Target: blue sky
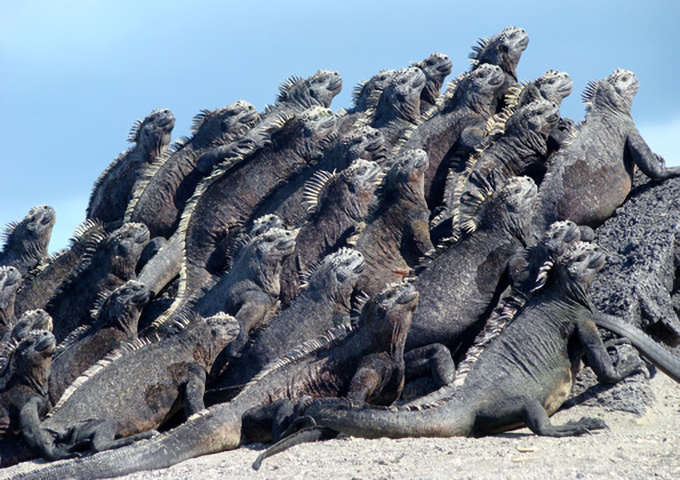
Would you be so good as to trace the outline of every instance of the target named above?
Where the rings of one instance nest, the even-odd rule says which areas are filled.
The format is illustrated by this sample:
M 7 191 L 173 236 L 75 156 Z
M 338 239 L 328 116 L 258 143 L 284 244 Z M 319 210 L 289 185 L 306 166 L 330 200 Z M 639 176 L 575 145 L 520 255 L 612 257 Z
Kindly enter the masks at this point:
M 57 219 L 50 250 L 64 247 L 75 226 L 82 221 L 93 182 L 107 165 L 128 146 L 127 134 L 134 121 L 156 108 L 170 108 L 177 118 L 173 140 L 189 134 L 192 117 L 201 110 L 221 107 L 243 98 L 261 109 L 275 100 L 279 83 L 292 75 L 308 76 L 320 68 L 338 70 L 344 79 L 343 92 L 335 99 L 332 109 L 350 106 L 353 86 L 383 68 L 400 68 L 438 51 L 451 56 L 454 76 L 469 69 L 467 56 L 478 38 L 495 34 L 510 24 L 526 29 L 531 39 L 518 68 L 520 79 L 532 80 L 551 68 L 568 72 L 574 80 L 574 92 L 563 103 L 562 114 L 580 121 L 585 113 L 579 95 L 588 81 L 605 77 L 618 67 L 634 70 L 642 85 L 632 108 L 635 121 L 650 145 L 672 165 L 680 165 L 680 58 L 677 25 L 680 15 L 680 3 L 674 0 L 641 2 L 628 0 L 551 2 L 539 1 L 353 1 L 248 1 L 40 0 L 0 1 L 0 182 L 0 226 L 23 217 L 33 205 L 48 203 L 56 209 Z

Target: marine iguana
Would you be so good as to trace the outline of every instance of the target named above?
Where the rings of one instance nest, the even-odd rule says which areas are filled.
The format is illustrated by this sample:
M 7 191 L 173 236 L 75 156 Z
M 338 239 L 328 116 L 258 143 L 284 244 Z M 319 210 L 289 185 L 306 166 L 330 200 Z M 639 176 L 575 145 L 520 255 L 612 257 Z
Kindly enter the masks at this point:
M 83 324 L 91 323 L 90 312 L 100 292 L 112 290 L 130 280 L 135 278 L 135 266 L 144 247 L 149 240 L 149 232 L 145 225 L 136 223 L 127 223 L 108 235 L 92 255 L 91 261 L 70 276 L 53 296 L 46 309 L 53 319 L 54 325 L 53 331 L 59 343 L 72 331 Z
M 0 437 L 4 437 L 19 430 L 19 414 L 26 403 L 33 397 L 39 397 L 42 409 L 44 414 L 48 405 L 47 398 L 47 386 L 52 356 L 55 352 L 56 344 L 54 336 L 48 330 L 32 330 L 21 340 L 13 353 L 14 370 L 0 394 Z
M 203 316 L 213 315 L 219 312 L 226 312 L 233 315 L 239 325 L 239 334 L 224 351 L 223 358 L 232 358 L 238 355 L 249 339 L 251 331 L 273 316 L 277 308 L 280 285 L 279 278 L 283 259 L 294 252 L 297 231 L 273 228 L 251 239 L 235 258 L 231 269 L 212 285 L 189 301 L 191 310 Z
M 90 457 L 53 464 L 26 474 L 28 478 L 111 477 L 139 471 L 163 468 L 191 458 L 236 448 L 242 444 L 265 439 L 259 431 L 249 433 L 250 424 L 255 423 L 263 416 L 269 416 L 282 400 L 292 400 L 303 394 L 318 396 L 336 396 L 346 394 L 357 371 L 361 367 L 361 376 L 372 369 L 389 371 L 389 378 L 399 378 L 399 364 L 388 358 L 391 351 L 397 356 L 401 352 L 412 314 L 418 300 L 418 292 L 408 283 L 389 288 L 365 304 L 356 329 L 347 334 L 347 327 L 341 327 L 330 332 L 323 338 L 308 342 L 269 366 L 244 388 L 242 392 L 229 403 L 215 405 L 195 415 L 182 425 L 150 440 L 109 452 L 103 452 Z M 356 398 L 367 396 L 374 385 L 367 384 L 355 390 Z M 362 360 L 373 354 L 373 368 Z M 389 386 L 392 398 L 400 389 Z M 394 364 L 396 369 L 384 368 Z
M 129 439 L 114 440 L 114 436 L 140 438 L 149 436 L 148 431 L 157 427 L 183 405 L 187 417 L 203 409 L 203 397 L 205 377 L 215 357 L 238 333 L 238 325 L 232 316 L 219 314 L 207 319 L 198 318 L 184 321 L 179 332 L 161 339 L 136 341 L 113 352 L 89 369 L 71 385 L 42 422 L 34 411 L 25 412 L 22 432 L 28 442 L 49 460 L 69 455 L 85 446 L 92 446 L 97 450 L 129 444 Z
M 44 309 L 57 290 L 71 274 L 89 261 L 98 244 L 102 242 L 107 235 L 102 224 L 87 219 L 83 224 L 76 228 L 74 235 L 71 239 L 68 247 L 51 255 L 46 263 L 34 269 L 26 275 L 17 294 L 15 305 L 15 313 L 18 317 L 28 310 L 40 308 Z
M 407 271 L 418 264 L 420 258 L 434 250 L 429 234 L 428 223 L 429 214 L 423 194 L 423 177 L 428 163 L 427 154 L 422 150 L 404 150 L 397 157 L 393 166 L 386 176 L 379 207 L 358 236 L 354 245 L 366 258 L 366 272 L 359 283 L 358 288 L 370 296 L 379 293 L 387 284 L 402 280 L 403 274 L 399 271 Z
M 226 243 L 234 240 L 242 227 L 252 218 L 258 208 L 267 201 L 268 197 L 316 159 L 333 138 L 337 118 L 329 110 L 316 107 L 295 115 L 285 117 L 277 132 L 272 134 L 270 145 L 255 150 L 239 160 L 229 159 L 214 169 L 213 173 L 200 184 L 184 212 L 180 229 L 186 236 L 184 247 L 186 257 L 182 265 L 181 275 L 180 296 L 186 296 L 209 283 L 225 267 L 223 258 L 215 258 L 215 254 L 222 256 Z M 224 247 L 216 249 L 221 242 Z M 271 122 L 270 117 L 262 122 Z
M 451 394 L 430 404 L 413 407 L 379 408 L 339 399 L 324 399 L 308 402 L 301 410 L 302 414 L 312 419 L 317 426 L 360 437 L 373 438 L 480 436 L 502 432 L 524 424 L 537 435 L 560 437 L 581 435 L 607 426 L 600 418 L 586 417 L 560 425 L 553 425 L 548 417 L 562 405 L 570 391 L 575 373 L 581 368 L 581 359 L 586 356 L 601 382 L 615 383 L 639 370 L 639 360 L 634 359 L 613 364 L 597 331 L 587 293 L 597 273 L 604 265 L 605 255 L 595 246 L 578 241 L 556 263 L 545 286 L 531 300 L 517 317 L 482 354 L 462 387 L 445 387 Z M 295 445 L 309 433 L 303 430 L 298 437 L 284 440 L 286 444 Z
M 362 254 L 354 249 L 342 248 L 336 252 L 327 256 L 307 275 L 305 286 L 301 294 L 284 310 L 271 321 L 267 328 L 258 332 L 251 337 L 251 341 L 240 357 L 232 360 L 218 382 L 206 391 L 207 404 L 220 403 L 231 398 L 261 370 L 268 364 L 305 342 L 317 337 L 335 327 L 349 324 L 352 299 L 356 284 L 365 267 L 365 262 Z
M 454 169 L 447 180 L 444 202 L 446 208 L 432 220 L 431 225 L 435 226 L 452 216 L 454 237 L 458 236 L 459 226 L 458 222 L 460 198 L 464 195 L 479 196 L 473 192 L 485 188 L 486 183 L 493 175 L 495 184 L 504 184 L 510 177 L 529 175 L 546 162 L 548 155 L 547 143 L 550 132 L 556 127 L 560 117 L 558 104 L 545 100 L 538 100 L 520 108 L 508 118 L 504 133 L 484 149 L 469 157 L 465 171 L 459 175 Z M 476 184 L 480 178 L 485 185 Z M 470 175 L 474 171 L 478 175 Z
M 301 113 L 306 110 L 315 107 L 329 108 L 333 99 L 342 90 L 342 79 L 339 73 L 335 71 L 320 69 L 310 77 L 304 78 L 293 76 L 281 83 L 279 87 L 279 92 L 275 104 L 268 107 L 263 115 L 265 117 L 283 112 L 290 113 Z
M 419 306 L 416 310 L 407 344 L 407 350 L 436 343 L 447 346 L 455 358 L 460 356 L 472 342 L 507 284 L 505 277 L 510 257 L 525 248 L 529 234 L 530 214 L 533 210 L 536 196 L 536 187 L 533 181 L 527 177 L 513 177 L 504 185 L 495 186 L 490 184 L 481 197 L 464 199 L 465 235 L 457 242 L 435 257 L 413 281 L 421 296 Z
M 356 128 L 338 140 L 333 146 L 329 146 L 323 153 L 322 157 L 316 164 L 312 165 L 278 189 L 256 213 L 256 217 L 268 214 L 274 214 L 281 218 L 282 222 L 287 226 L 295 228 L 303 225 L 309 218 L 311 212 L 307 205 L 310 194 L 308 187 L 312 184 L 325 182 L 327 176 L 325 172 L 341 171 L 350 166 L 355 160 L 363 159 L 382 163 L 387 155 L 383 136 L 379 131 L 371 127 L 366 126 Z
M 148 167 L 134 189 L 124 217 L 126 222 L 137 222 L 147 224 L 152 238 L 159 236 L 169 238 L 176 228 L 183 209 L 198 183 L 207 173 L 196 168 L 198 158 L 207 151 L 222 143 L 227 144 L 242 136 L 259 121 L 260 117 L 254 106 L 244 101 L 240 100 L 228 106 L 212 111 L 203 111 L 194 117 L 191 138 L 186 139 L 176 146 L 168 155 L 164 156 Z
M 56 404 L 66 388 L 89 367 L 125 342 L 131 342 L 137 338 L 137 324 L 142 310 L 150 299 L 151 293 L 145 285 L 134 280 L 130 280 L 113 291 L 102 296 L 92 313 L 94 323 L 74 330 L 59 346 L 53 359 L 49 383 L 49 397 L 52 404 Z
M 11 266 L 16 267 L 23 278 L 32 269 L 48 259 L 48 247 L 53 227 L 56 220 L 56 214 L 53 208 L 47 205 L 40 205 L 31 208 L 27 216 L 19 222 L 13 222 L 7 225 L 4 235 L 5 241 L 3 248 L 0 252 L 0 266 Z
M 367 80 L 362 81 L 354 88 L 353 95 L 353 106 L 347 110 L 340 112 L 339 117 L 338 131 L 342 136 L 355 128 L 369 125 L 373 118 L 378 102 L 383 91 L 391 81 L 396 71 L 383 69 L 379 72 Z
M 285 306 L 289 305 L 293 299 L 299 295 L 301 282 L 300 274 L 309 271 L 327 255 L 345 245 L 348 238 L 355 233 L 355 228 L 368 216 L 372 199 L 383 178 L 383 171 L 376 163 L 358 159 L 347 168 L 334 174 L 320 173 L 312 178 L 305 189 L 305 203 L 310 213 L 309 221 L 300 227 L 294 253 L 283 262 L 280 280 L 281 284 L 280 302 Z
M 625 199 L 631 191 L 635 166 L 653 180 L 662 180 L 680 175 L 680 167 L 666 168 L 662 158 L 652 152 L 636 128 L 631 115 L 632 100 L 639 87 L 639 82 L 634 73 L 627 70 L 618 69 L 604 80 L 593 82 L 584 91 L 583 98 L 587 106 L 586 120 L 580 125 L 577 137 L 567 146 L 561 149 L 555 154 L 541 187 L 534 222 L 535 235 L 539 235 L 554 221 L 566 219 L 595 228 L 604 222 Z
M 426 83 L 421 93 L 420 111 L 422 115 L 435 106 L 440 95 L 442 86 L 445 79 L 452 71 L 452 62 L 448 56 L 440 53 L 434 53 L 425 59 L 419 62 L 412 62 L 411 66 L 418 68 L 425 74 L 426 79 Z
M 26 338 L 33 330 L 52 330 L 52 319 L 44 310 L 36 309 L 25 313 L 19 317 L 11 331 L 7 332 L 0 340 L 0 391 L 4 388 L 11 377 L 14 367 L 12 360 L 13 354 L 20 342 Z
M 16 294 L 22 282 L 22 277 L 17 268 L 10 266 L 4 266 L 0 268 L 0 340 L 9 331 L 13 328 L 15 321 L 15 304 Z
M 124 216 L 126 209 L 133 195 L 133 187 L 146 167 L 152 163 L 158 157 L 163 155 L 167 152 L 175 122 L 175 117 L 169 109 L 156 109 L 141 121 L 137 120 L 131 130 L 128 140 L 136 145 L 117 157 L 104 171 L 95 182 L 86 211 L 86 218 L 95 219 L 105 224 L 115 224 L 111 231 L 119 226 Z
M 399 142 L 407 138 L 409 132 L 415 128 L 420 117 L 420 96 L 426 84 L 426 77 L 422 70 L 414 67 L 397 70 L 394 74 L 380 96 L 370 126 L 380 130 L 384 137 L 387 144 L 393 147 Z
M 505 80 L 502 88 L 497 91 L 497 101 L 498 99 L 497 111 L 500 111 L 505 105 L 505 96 L 509 88 L 518 82 L 517 67 L 522 54 L 527 47 L 529 42 L 529 38 L 527 34 L 523 29 L 512 26 L 507 26 L 504 30 L 490 38 L 483 38 L 479 40 L 469 56 L 471 64 L 471 72 L 484 64 L 489 64 L 496 65 L 502 68 L 505 74 Z
M 421 123 L 412 133 L 402 148 L 419 148 L 426 151 L 430 160 L 428 169 L 425 176 L 425 196 L 431 209 L 440 205 L 449 164 L 443 161 L 453 147 L 461 157 L 472 152 L 483 140 L 487 122 L 496 111 L 497 93 L 504 83 L 505 76 L 500 66 L 484 64 L 473 71 L 465 74 L 449 85 L 445 94 L 438 103 L 438 108 L 421 118 Z

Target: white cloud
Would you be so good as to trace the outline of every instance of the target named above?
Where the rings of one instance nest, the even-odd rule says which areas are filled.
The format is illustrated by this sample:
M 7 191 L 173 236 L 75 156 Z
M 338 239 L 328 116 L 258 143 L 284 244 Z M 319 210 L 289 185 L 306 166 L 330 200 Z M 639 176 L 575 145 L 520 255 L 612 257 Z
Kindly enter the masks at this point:
M 680 116 L 674 120 L 670 122 L 662 124 L 641 124 L 637 126 L 643 137 L 654 152 L 664 157 L 667 166 L 680 166 Z

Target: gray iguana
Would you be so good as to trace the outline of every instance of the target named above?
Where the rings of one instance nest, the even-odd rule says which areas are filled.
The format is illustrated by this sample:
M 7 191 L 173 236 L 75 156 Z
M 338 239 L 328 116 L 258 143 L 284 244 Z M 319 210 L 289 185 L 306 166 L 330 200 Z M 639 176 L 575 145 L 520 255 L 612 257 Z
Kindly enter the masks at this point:
M 22 277 L 17 268 L 10 266 L 0 267 L 0 339 L 13 328 L 15 321 L 15 304 L 16 294 L 22 282 Z
M 460 156 L 472 152 L 484 139 L 487 123 L 496 110 L 498 92 L 504 84 L 505 75 L 498 65 L 483 64 L 473 71 L 465 74 L 449 85 L 445 94 L 439 101 L 436 109 L 423 116 L 420 123 L 404 144 L 404 148 L 419 148 L 426 151 L 430 160 L 429 166 L 425 176 L 425 195 L 431 209 L 440 205 L 443 194 L 444 184 L 449 165 L 444 159 L 452 148 Z
M 349 324 L 353 293 L 365 266 L 363 255 L 354 249 L 342 248 L 327 256 L 306 275 L 304 288 L 300 296 L 296 297 L 289 306 L 273 319 L 267 327 L 253 335 L 250 343 L 239 358 L 232 360 L 224 373 L 214 386 L 209 387 L 206 395 L 210 403 L 219 403 L 232 397 L 260 371 L 268 364 L 303 343 L 319 336 L 332 328 Z
M 337 396 L 351 393 L 355 399 L 379 395 L 383 386 L 387 405 L 399 392 L 400 364 L 392 359 L 403 353 L 403 344 L 418 297 L 418 292 L 409 284 L 400 284 L 387 289 L 364 305 L 356 329 L 350 331 L 344 326 L 331 331 L 321 338 L 308 342 L 271 364 L 243 389 L 241 393 L 229 403 L 215 405 L 195 415 L 182 425 L 150 440 L 109 452 L 105 452 L 89 457 L 51 465 L 28 473 L 28 477 L 45 479 L 74 477 L 113 477 L 139 471 L 163 468 L 191 458 L 236 448 L 244 443 L 266 439 L 266 434 L 254 431 L 262 416 L 270 417 L 283 402 L 297 399 L 300 395 L 323 396 Z M 379 385 L 371 379 L 392 380 L 392 385 Z M 369 374 L 383 371 L 387 375 L 382 378 Z
M 94 305 L 98 296 L 102 292 L 112 290 L 130 280 L 135 278 L 135 267 L 143 248 L 149 240 L 149 232 L 145 225 L 136 223 L 127 223 L 108 235 L 106 239 L 99 244 L 90 261 L 72 274 L 51 299 L 46 309 L 53 319 L 54 325 L 53 331 L 59 343 L 73 330 L 84 324 L 91 323 L 90 311 Z
M 17 295 L 14 313 L 18 316 L 29 310 L 40 308 L 44 309 L 57 290 L 71 274 L 89 261 L 98 244 L 106 238 L 106 233 L 103 226 L 97 222 L 87 220 L 81 226 L 77 227 L 68 247 L 51 255 L 47 261 L 27 274 L 23 281 Z
M 383 91 L 391 81 L 396 71 L 383 69 L 367 80 L 362 81 L 354 88 L 353 95 L 353 107 L 340 112 L 338 130 L 340 134 L 345 134 L 351 131 L 355 128 L 370 125 L 374 115 L 376 107 Z
M 411 267 L 415 267 L 421 258 L 434 250 L 429 234 L 428 223 L 429 214 L 423 192 L 423 181 L 428 162 L 426 153 L 422 150 L 404 150 L 399 154 L 385 179 L 378 207 L 357 237 L 354 245 L 366 258 L 366 272 L 359 283 L 358 288 L 370 296 L 379 293 L 387 284 L 401 280 Z
M 187 320 L 178 325 L 179 332 L 161 339 L 139 340 L 116 350 L 89 369 L 70 386 L 57 404 L 41 422 L 37 411 L 29 409 L 22 413 L 24 423 L 22 430 L 28 443 L 48 459 L 62 458 L 84 449 L 98 450 L 118 447 L 138 439 L 150 436 L 149 431 L 158 427 L 182 406 L 187 417 L 203 409 L 203 397 L 205 377 L 218 353 L 236 336 L 238 329 L 236 321 L 225 313 L 206 319 L 198 318 Z
M 209 172 L 203 172 L 196 168 L 199 157 L 211 148 L 216 148 L 221 142 L 230 143 L 245 134 L 260 118 L 254 106 L 244 101 L 238 101 L 228 106 L 212 111 L 204 111 L 195 117 L 191 137 L 181 142 L 169 152 L 147 167 L 142 177 L 135 187 L 124 216 L 125 222 L 138 222 L 146 224 L 152 237 L 162 236 L 168 238 L 176 229 L 183 209 L 200 180 Z
M 56 214 L 53 208 L 47 205 L 41 205 L 31 208 L 27 216 L 20 221 L 8 224 L 4 233 L 5 241 L 3 248 L 0 252 L 0 266 L 15 266 L 23 277 L 31 270 L 48 259 L 48 246 L 56 219 Z
M 486 348 L 461 387 L 443 387 L 450 392 L 432 403 L 410 407 L 380 408 L 336 399 L 308 402 L 300 412 L 319 426 L 355 436 L 375 438 L 478 436 L 498 433 L 524 424 L 537 435 L 560 437 L 581 435 L 607 426 L 600 418 L 586 417 L 560 425 L 553 425 L 549 418 L 567 398 L 575 375 L 581 367 L 581 358 L 586 357 L 602 382 L 616 383 L 639 369 L 639 360 L 632 358 L 613 365 L 592 318 L 593 314 L 588 298 L 588 289 L 605 261 L 605 254 L 595 246 L 579 242 L 568 249 L 556 263 L 545 286 L 537 293 L 499 337 Z M 297 443 L 294 438 L 283 441 L 292 444 Z
M 144 170 L 158 157 L 163 156 L 167 152 L 175 122 L 175 118 L 171 111 L 166 109 L 158 109 L 153 111 L 142 120 L 137 120 L 131 129 L 128 140 L 136 145 L 117 157 L 104 171 L 95 182 L 86 211 L 86 218 L 95 219 L 105 224 L 114 224 L 116 229 L 120 225 L 128 205 L 133 195 L 133 188 Z
M 383 172 L 377 163 L 359 159 L 353 162 L 348 168 L 336 173 L 321 172 L 310 179 L 305 189 L 305 203 L 310 213 L 309 221 L 300 227 L 294 253 L 284 261 L 281 274 L 281 291 L 280 300 L 285 307 L 300 293 L 301 280 L 300 275 L 309 271 L 327 255 L 346 245 L 347 239 L 357 232 L 355 230 L 368 215 L 374 194 L 383 180 Z
M 327 109 L 316 107 L 295 115 L 284 117 L 267 145 L 238 158 L 234 167 L 234 160 L 229 159 L 216 167 L 212 174 L 199 185 L 194 196 L 185 210 L 180 228 L 187 235 L 184 244 L 185 258 L 182 265 L 180 295 L 187 296 L 208 283 L 225 268 L 223 253 L 235 239 L 243 226 L 251 220 L 260 206 L 266 202 L 268 197 L 316 159 L 333 138 L 337 118 Z M 270 122 L 272 118 L 266 118 L 263 122 Z
M 654 180 L 661 180 L 680 175 L 680 167 L 666 168 L 662 158 L 652 152 L 636 128 L 631 115 L 632 100 L 639 87 L 639 81 L 633 72 L 619 69 L 603 80 L 591 83 L 584 92 L 583 98 L 587 106 L 586 119 L 579 127 L 577 136 L 571 143 L 557 152 L 552 160 L 540 189 L 537 209 L 534 218 L 534 230 L 538 236 L 554 221 L 569 219 L 580 225 L 596 227 L 610 217 L 616 208 L 622 204 L 631 191 L 635 167 Z
M 53 359 L 49 385 L 49 394 L 51 403 L 55 405 L 66 388 L 89 367 L 125 342 L 131 342 L 137 338 L 137 324 L 142 310 L 150 299 L 151 293 L 146 286 L 134 280 L 131 280 L 111 292 L 106 292 L 99 300 L 92 313 L 93 323 L 76 329 L 60 344 Z
M 426 83 L 421 93 L 420 112 L 423 114 L 435 106 L 441 93 L 442 86 L 446 77 L 452 72 L 452 62 L 448 56 L 440 53 L 433 53 L 425 59 L 419 62 L 412 62 L 411 66 L 418 68 L 425 74 L 426 79 Z

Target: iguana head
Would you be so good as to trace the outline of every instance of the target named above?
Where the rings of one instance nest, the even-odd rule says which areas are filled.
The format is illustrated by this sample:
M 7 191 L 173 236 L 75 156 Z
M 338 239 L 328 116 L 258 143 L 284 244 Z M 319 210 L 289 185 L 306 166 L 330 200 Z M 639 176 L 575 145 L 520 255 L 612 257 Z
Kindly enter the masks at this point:
M 17 268 L 10 266 L 0 267 L 0 310 L 6 309 L 10 304 L 13 305 L 16 293 L 21 284 L 22 276 Z M 13 310 L 10 314 L 10 319 L 13 314 Z
M 321 153 L 336 137 L 338 117 L 330 110 L 326 108 L 314 107 L 304 111 L 300 116 L 296 126 L 296 132 L 291 133 L 296 137 L 297 145 L 296 152 L 302 156 L 316 155 Z M 284 137 L 289 134 L 283 132 Z
M 22 252 L 22 256 L 34 259 L 36 264 L 40 261 L 45 261 L 48 257 L 48 248 L 53 227 L 56 221 L 56 213 L 53 208 L 47 205 L 39 205 L 31 208 L 27 216 L 19 222 L 8 225 L 5 233 L 6 241 L 3 252 L 9 249 L 15 249 Z
M 381 96 L 377 106 L 376 117 L 384 119 L 399 118 L 415 123 L 418 119 L 420 115 L 420 96 L 426 82 L 425 74 L 419 68 L 412 67 L 398 70 L 397 70 Z
M 129 135 L 129 141 L 134 143 L 140 148 L 147 153 L 151 161 L 162 154 L 165 148 L 169 145 L 171 138 L 171 133 L 175 124 L 175 118 L 171 111 L 167 109 L 157 109 L 152 112 L 140 122 L 135 123 Z
M 478 68 L 481 64 L 488 63 L 500 66 L 506 74 L 511 75 L 517 82 L 517 76 L 516 69 L 523 52 L 527 47 L 529 42 L 529 38 L 527 34 L 523 29 L 512 26 L 508 26 L 503 31 L 489 39 L 481 39 L 470 55 L 472 66 L 472 70 Z
M 296 77 L 282 83 L 278 97 L 278 102 L 285 102 L 294 104 L 299 107 L 307 108 L 318 106 L 326 108 L 330 107 L 333 98 L 341 91 L 342 85 L 342 78 L 338 72 L 321 69 L 311 76 L 304 79 Z
M 424 176 L 429 164 L 429 159 L 427 153 L 421 149 L 406 149 L 401 152 L 388 172 L 384 183 L 386 193 L 399 192 L 399 195 L 414 199 L 424 198 Z
M 505 133 L 521 137 L 524 131 L 531 131 L 547 137 L 551 130 L 557 126 L 560 118 L 559 106 L 556 102 L 545 100 L 538 100 L 519 108 L 507 121 Z
M 230 141 L 243 134 L 260 120 L 260 116 L 255 107 L 251 104 L 243 100 L 238 100 L 232 104 L 212 111 L 204 110 L 194 117 L 192 128 L 194 136 L 213 140 L 214 141 Z
M 238 321 L 232 316 L 223 312 L 220 312 L 204 320 L 209 328 L 209 332 L 210 337 L 207 343 L 208 347 L 207 352 L 207 364 L 208 370 L 221 351 L 226 347 L 238 336 L 240 329 Z M 197 357 L 198 349 L 194 356 Z
M 129 222 L 125 224 L 110 234 L 103 243 L 102 249 L 98 250 L 97 254 L 102 255 L 109 259 L 109 263 L 116 274 L 134 269 L 144 248 L 150 239 L 150 234 L 148 229 L 145 224 Z
M 444 113 L 457 107 L 464 105 L 478 112 L 486 113 L 491 110 L 491 106 L 495 104 L 497 95 L 504 86 L 505 78 L 505 74 L 499 66 L 491 64 L 483 64 L 474 70 L 465 74 L 456 82 L 452 84 L 455 89 L 452 94 L 447 94 L 452 97 L 444 108 Z
M 422 93 L 424 98 L 430 103 L 435 103 L 440 94 L 444 79 L 452 72 L 452 62 L 448 56 L 440 53 L 434 53 L 425 59 L 419 62 L 414 62 L 411 65 L 422 70 L 426 78 L 426 85 Z
M 406 337 L 410 328 L 413 314 L 419 300 L 419 294 L 413 285 L 409 283 L 401 283 L 388 286 L 380 293 L 367 301 L 362 309 L 357 328 L 364 335 L 370 335 L 373 340 L 377 350 L 384 349 L 394 354 L 403 353 Z
M 582 94 L 582 98 L 589 111 L 594 109 L 600 111 L 614 111 L 629 114 L 632 107 L 633 99 L 639 88 L 639 81 L 634 73 L 628 70 L 618 69 L 609 76 L 603 80 L 595 82 L 590 82 Z
M 130 280 L 110 293 L 96 309 L 92 316 L 105 326 L 114 326 L 124 331 L 132 333 L 136 333 L 137 329 L 137 322 L 142 311 L 151 298 L 152 294 L 148 287 L 144 284 L 135 280 Z
M 354 108 L 359 111 L 363 111 L 369 108 L 375 108 L 382 93 L 392 80 L 396 70 L 382 70 L 368 80 L 360 83 L 354 90 L 353 94 Z
M 501 228 L 509 231 L 517 238 L 524 242 L 528 235 L 537 195 L 537 186 L 530 177 L 512 177 L 503 184 L 497 185 L 494 175 L 490 178 L 485 178 L 476 171 L 470 177 L 480 188 L 476 190 L 467 191 L 461 197 L 461 228 L 463 232 L 469 234 L 480 228 Z
M 44 330 L 33 330 L 27 334 L 25 338 L 19 343 L 13 354 L 13 359 L 15 366 L 14 376 L 21 377 L 20 384 L 29 385 L 42 392 L 46 388 L 51 366 L 51 361 L 56 349 L 56 340 L 54 336 L 50 331 Z
M 274 228 L 284 228 L 283 222 L 280 217 L 274 214 L 266 214 L 254 220 L 251 228 L 248 234 L 252 237 L 255 237 L 268 231 Z
M 543 235 L 539 242 L 540 252 L 545 260 L 541 266 L 535 265 L 533 267 L 539 267 L 538 276 L 534 279 L 530 279 L 535 283 L 529 288 L 535 290 L 543 287 L 556 260 L 560 256 L 570 247 L 581 240 L 581 231 L 580 227 L 570 220 L 554 222 Z
M 555 102 L 560 105 L 563 99 L 567 97 L 572 92 L 573 82 L 570 76 L 565 72 L 553 70 L 548 70 L 545 74 L 535 80 L 534 84 L 544 99 Z
M 307 290 L 309 294 L 316 298 L 324 297 L 333 299 L 334 302 L 345 307 L 349 313 L 352 293 L 365 267 L 365 259 L 359 251 L 349 248 L 341 248 L 340 250 L 325 257 L 318 266 L 309 273 L 306 280 Z
M 366 160 L 381 161 L 386 157 L 386 149 L 385 140 L 383 134 L 378 130 L 369 126 L 363 126 L 353 130 L 348 134 L 342 138 L 341 143 L 343 147 L 343 151 L 346 152 L 344 158 L 349 162 L 361 158 Z
M 13 339 L 23 339 L 31 330 L 46 330 L 51 331 L 53 326 L 52 321 L 52 317 L 45 311 L 41 309 L 36 309 L 27 311 L 20 317 L 12 330 L 12 334 L 11 335 Z
M 279 263 L 286 257 L 290 255 L 294 252 L 298 230 L 289 230 L 281 228 L 272 228 L 264 233 L 255 237 L 251 241 L 245 248 L 252 252 L 255 261 L 262 263 Z
M 589 302 L 587 292 L 606 262 L 606 254 L 598 245 L 580 241 L 571 245 L 562 255 L 557 258 L 553 272 L 548 281 L 556 284 L 561 288 L 572 298 L 584 305 L 588 306 Z

